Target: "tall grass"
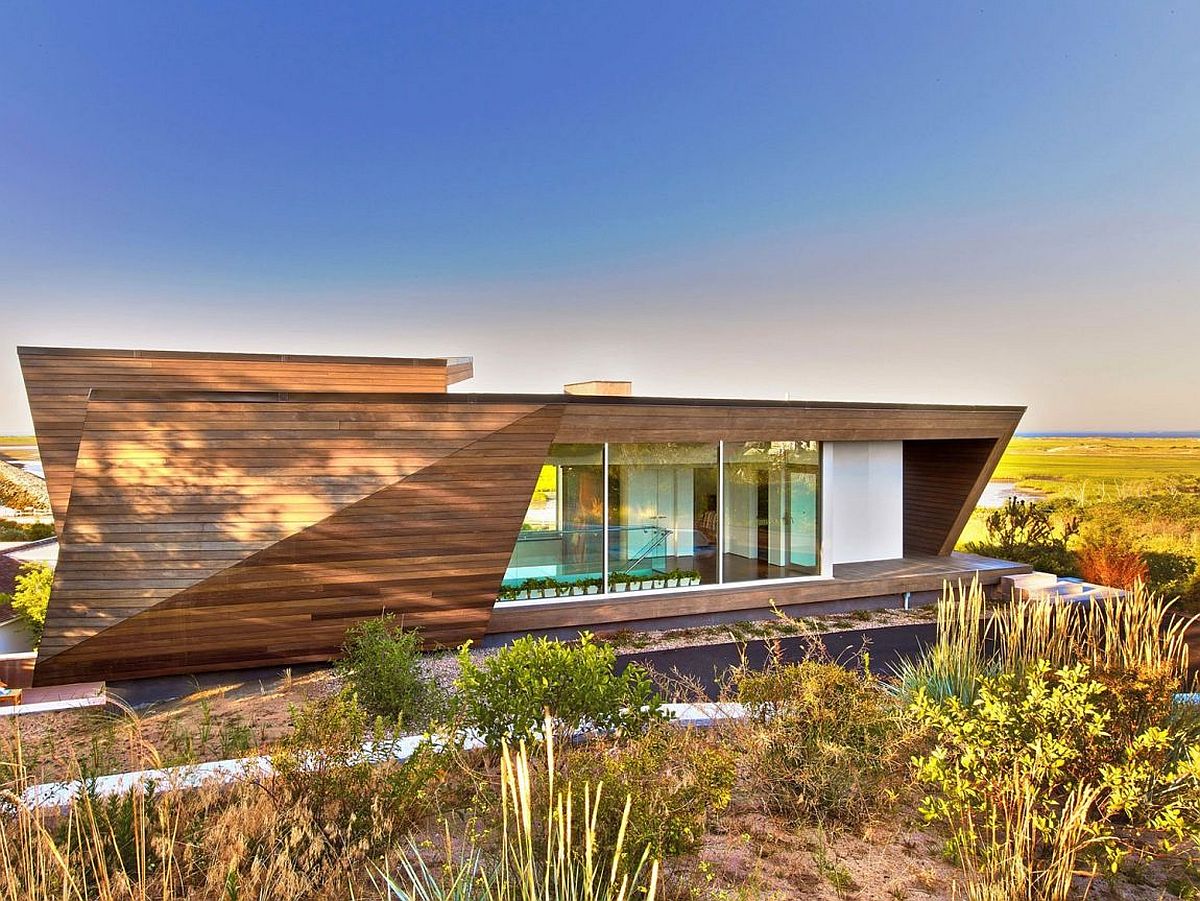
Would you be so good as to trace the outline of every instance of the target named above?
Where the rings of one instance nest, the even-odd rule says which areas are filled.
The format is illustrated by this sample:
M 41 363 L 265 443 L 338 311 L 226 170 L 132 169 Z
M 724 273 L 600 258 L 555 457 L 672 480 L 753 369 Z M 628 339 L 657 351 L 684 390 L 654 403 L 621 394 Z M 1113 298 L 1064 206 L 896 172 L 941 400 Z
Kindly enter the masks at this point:
M 989 628 L 995 640 L 999 664 L 1005 671 L 1018 672 L 1039 659 L 1059 667 L 1083 661 L 1094 670 L 1168 672 L 1181 677 L 1188 671 L 1188 648 L 1184 635 L 1194 619 L 1185 619 L 1172 614 L 1173 603 L 1151 592 L 1139 580 L 1123 596 L 1093 602 L 1084 607 L 1068 599 L 1054 596 L 1019 598 L 997 612 Z
M 1081 853 L 1096 840 L 1088 819 L 1101 792 L 1096 786 L 1080 787 L 1066 798 L 1053 825 L 1045 823 L 1036 789 L 1032 788 L 1019 770 L 1013 769 L 1002 782 L 996 796 L 990 799 L 988 814 L 983 824 L 966 819 L 954 834 L 966 877 L 966 896 L 969 901 L 1061 901 L 1069 896 Z
M 0 743 L 0 892 L 0 901 L 180 901 L 184 899 L 344 899 L 369 886 L 370 865 L 394 851 L 440 796 L 446 763 L 432 753 L 331 773 L 319 769 L 186 791 L 167 785 L 138 787 L 121 795 L 100 797 L 82 765 L 73 763 L 64 775 L 84 786 L 78 797 L 61 809 L 25 803 L 27 790 L 37 783 L 42 760 L 28 758 L 19 729 Z M 157 749 L 141 738 L 137 718 L 132 719 L 131 768 L 157 769 L 163 761 Z M 340 747 L 361 747 L 363 735 L 356 727 L 328 735 L 328 747 L 312 749 L 317 754 L 337 754 Z
M 1055 595 L 1020 596 L 989 614 L 983 589 L 975 579 L 969 584 L 945 585 L 937 611 L 937 637 L 935 643 L 915 660 L 902 660 L 894 669 L 897 693 L 911 699 L 921 687 L 935 702 L 953 697 L 968 705 L 975 701 L 980 678 L 1003 671 L 1018 673 L 1041 659 L 1058 668 L 1083 661 L 1095 671 L 1137 671 L 1168 674 L 1181 682 L 1188 670 L 1187 630 L 1198 617 L 1187 619 L 1173 614 L 1173 603 L 1150 591 L 1140 581 L 1122 595 L 1085 604 Z
M 523 741 L 516 753 L 505 743 L 501 758 L 501 833 L 499 845 L 489 853 L 477 847 L 456 856 L 458 861 L 434 870 L 418 852 L 402 860 L 397 876 L 383 876 L 390 895 L 398 901 L 632 901 L 654 901 L 659 881 L 659 862 L 650 860 L 649 846 L 641 849 L 627 847 L 626 841 L 632 798 L 627 796 L 614 847 L 602 853 L 599 835 L 603 784 L 584 783 L 580 798 L 570 784 L 565 790 L 555 788 L 553 723 L 546 723 L 546 771 L 549 782 L 544 809 L 539 804 L 528 750 Z
M 935 643 L 916 660 L 904 659 L 894 669 L 898 694 L 911 698 L 922 687 L 934 701 L 953 697 L 968 705 L 974 702 L 980 678 L 995 671 L 995 661 L 986 649 L 985 595 L 977 577 L 968 584 L 958 583 L 957 588 L 948 582 L 944 583 L 942 597 L 937 606 L 937 631 Z

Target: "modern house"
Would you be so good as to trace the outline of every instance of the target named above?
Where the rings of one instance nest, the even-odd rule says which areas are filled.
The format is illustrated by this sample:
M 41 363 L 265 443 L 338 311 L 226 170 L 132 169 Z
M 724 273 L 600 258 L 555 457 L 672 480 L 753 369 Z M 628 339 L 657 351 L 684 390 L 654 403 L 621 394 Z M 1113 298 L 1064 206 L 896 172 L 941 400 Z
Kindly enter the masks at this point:
M 945 579 L 980 577 L 986 585 L 1029 568 L 951 551 L 1024 410 L 1018 407 L 793 402 L 638 397 L 622 382 L 581 382 L 553 395 L 449 393 L 447 387 L 473 375 L 468 358 L 396 359 L 22 348 L 18 349 L 62 548 L 34 680 L 39 685 L 325 660 L 337 655 L 348 626 L 386 610 L 443 646 L 491 634 L 652 621 L 684 615 L 872 598 L 939 589 Z

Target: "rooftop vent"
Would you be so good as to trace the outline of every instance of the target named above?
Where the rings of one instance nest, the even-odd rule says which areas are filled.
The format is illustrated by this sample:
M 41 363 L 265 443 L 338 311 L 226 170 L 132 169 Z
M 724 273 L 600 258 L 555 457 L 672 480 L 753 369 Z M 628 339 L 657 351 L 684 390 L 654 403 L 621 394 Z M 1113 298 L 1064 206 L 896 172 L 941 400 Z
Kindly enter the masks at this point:
M 590 380 L 563 385 L 565 394 L 578 395 L 632 396 L 632 381 Z

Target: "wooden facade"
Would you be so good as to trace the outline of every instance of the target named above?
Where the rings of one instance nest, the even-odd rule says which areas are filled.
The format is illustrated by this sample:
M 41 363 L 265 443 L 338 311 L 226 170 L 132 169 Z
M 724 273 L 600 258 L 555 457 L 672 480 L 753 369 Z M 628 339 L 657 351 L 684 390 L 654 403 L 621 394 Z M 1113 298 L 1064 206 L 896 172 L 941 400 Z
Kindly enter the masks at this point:
M 33 404 L 54 403 L 34 416 L 54 459 L 63 544 L 36 674 L 36 684 L 133 677 L 328 659 L 336 655 L 348 625 L 387 610 L 422 631 L 429 643 L 452 644 L 493 631 L 548 627 L 585 618 L 587 606 L 492 612 L 495 600 L 543 461 L 552 443 L 762 441 L 788 436 L 819 441 L 905 441 L 905 554 L 947 554 L 1022 413 L 1022 408 L 750 401 L 555 395 L 486 395 L 445 393 L 453 366 L 446 361 L 330 361 L 331 381 L 315 391 L 312 368 L 305 389 L 249 390 L 254 379 L 284 379 L 275 358 L 256 358 L 242 368 L 237 386 L 211 390 L 209 364 L 207 356 L 191 356 L 197 385 L 160 383 L 96 363 L 109 382 L 81 394 L 78 356 L 23 350 Z M 883 579 L 833 587 L 833 581 L 789 586 L 754 585 L 676 593 L 660 603 L 663 616 L 693 610 L 730 610 L 843 596 L 886 593 Z M 594 612 L 609 621 L 638 618 L 607 596 Z M 66 417 L 67 402 L 53 395 L 55 385 L 83 409 L 78 423 Z M 381 388 L 407 371 L 415 379 L 402 390 Z M 409 391 L 420 378 L 438 381 L 431 392 Z M 358 382 L 348 390 L 336 381 L 353 373 Z M 633 598 L 643 618 L 650 598 Z M 380 373 L 380 383 L 362 379 L 363 370 Z M 69 371 L 54 378 L 55 358 Z M 251 374 L 260 359 L 270 372 Z
M 18 353 L 57 530 L 61 538 L 89 394 L 94 389 L 216 390 L 221 391 L 283 391 L 444 392 L 449 385 L 472 377 L 471 358 L 376 358 L 64 348 L 20 347 Z

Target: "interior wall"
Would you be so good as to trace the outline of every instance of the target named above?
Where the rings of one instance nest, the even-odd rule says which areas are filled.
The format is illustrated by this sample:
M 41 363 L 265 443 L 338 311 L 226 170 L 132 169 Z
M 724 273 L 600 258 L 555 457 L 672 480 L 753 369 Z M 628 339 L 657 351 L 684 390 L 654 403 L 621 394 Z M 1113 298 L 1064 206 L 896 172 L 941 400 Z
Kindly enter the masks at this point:
M 903 486 L 904 466 L 903 441 L 863 441 L 859 442 L 827 442 L 823 486 L 828 556 L 833 564 L 898 558 L 903 556 Z

